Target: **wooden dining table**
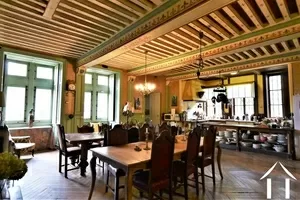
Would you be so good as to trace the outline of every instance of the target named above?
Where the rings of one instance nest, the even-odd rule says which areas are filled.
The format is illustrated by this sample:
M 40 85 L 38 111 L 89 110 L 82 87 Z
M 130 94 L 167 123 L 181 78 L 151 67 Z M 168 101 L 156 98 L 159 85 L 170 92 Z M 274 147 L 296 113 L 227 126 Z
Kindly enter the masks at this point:
M 89 147 L 91 142 L 95 142 L 104 140 L 104 134 L 98 133 L 67 133 L 69 134 L 65 134 L 66 140 L 69 143 L 75 145 L 81 144 L 81 154 L 80 161 L 79 165 L 81 170 L 81 175 L 84 176 L 85 176 L 86 168 L 88 165 L 88 164 L 87 160 Z
M 103 161 L 115 167 L 122 169 L 126 173 L 125 186 L 125 195 L 127 200 L 132 200 L 132 181 L 134 172 L 141 169 L 146 169 L 149 162 L 151 158 L 151 150 L 144 150 L 146 144 L 143 140 L 143 142 L 130 143 L 125 145 L 119 146 L 112 146 L 95 148 L 91 149 L 93 156 L 90 162 L 90 164 L 92 175 L 92 182 L 90 192 L 89 199 L 91 199 L 95 184 L 96 176 L 96 159 L 98 158 Z M 187 141 L 177 137 L 177 141 L 174 146 L 174 160 L 180 159 L 182 154 L 186 151 Z M 220 162 L 221 156 L 221 149 L 219 146 L 217 140 L 216 145 L 217 149 L 218 147 L 217 160 L 220 174 L 223 179 L 221 170 L 221 166 Z M 139 151 L 135 151 L 134 148 L 138 146 L 143 150 Z M 152 142 L 147 143 L 151 149 L 152 146 Z M 200 146 L 203 146 L 202 142 L 203 140 L 202 138 Z

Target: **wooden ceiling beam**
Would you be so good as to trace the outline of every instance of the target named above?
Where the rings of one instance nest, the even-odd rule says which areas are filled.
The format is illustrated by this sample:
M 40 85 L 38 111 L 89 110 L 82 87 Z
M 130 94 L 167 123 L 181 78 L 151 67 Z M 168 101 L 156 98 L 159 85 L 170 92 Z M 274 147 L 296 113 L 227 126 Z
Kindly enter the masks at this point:
M 0 13 L 1 19 L 6 20 L 3 22 L 7 22 L 11 24 L 15 24 L 16 26 L 20 26 L 26 29 L 32 30 L 33 32 L 45 34 L 48 33 L 52 34 L 54 36 L 52 37 L 57 36 L 64 40 L 65 37 L 66 41 L 69 38 L 73 40 L 77 40 L 78 44 L 79 43 L 83 42 L 89 45 L 93 45 L 94 46 L 98 44 L 98 42 L 91 40 L 88 38 L 84 36 L 77 34 L 72 34 L 71 32 L 54 29 L 48 27 L 44 27 L 39 24 L 37 24 L 33 23 L 25 18 L 22 19 L 22 18 L 16 15 L 14 15 L 10 13 L 6 13 L 2 10 Z
M 288 10 L 287 5 L 285 0 L 276 0 L 281 13 L 284 19 L 284 20 L 288 20 L 290 19 L 290 15 Z
M 6 0 L 2 1 L 0 1 L 0 9 L 1 13 L 6 13 L 4 14 L 13 18 L 17 18 L 24 21 L 37 25 L 41 27 L 44 27 L 51 30 L 57 30 L 61 32 L 63 32 L 74 35 L 78 35 L 80 37 L 85 38 L 89 38 L 89 40 L 94 41 L 95 41 L 99 44 L 103 39 L 99 39 L 99 36 L 91 34 L 91 33 L 83 29 L 78 29 L 73 26 L 59 22 L 52 20 L 45 20 L 43 16 L 39 16 L 22 8 L 18 7 L 11 7 L 11 6 L 7 4 Z
M 29 0 L 29 1 L 39 5 L 45 8 L 47 7 L 47 2 L 42 0 Z
M 197 41 L 196 40 L 198 41 L 198 46 L 200 41 L 199 38 L 199 31 L 188 25 L 186 25 L 182 26 L 179 30 L 181 30 L 187 34 L 184 35 L 189 35 L 191 36 L 188 38 L 192 38 L 197 39 L 193 41 Z M 203 46 L 207 44 L 208 43 L 214 43 L 214 41 L 206 36 L 207 35 L 204 35 L 202 40 L 201 45 L 203 45 Z
M 81 50 L 86 52 L 91 49 L 91 47 L 81 46 L 80 45 L 73 42 L 72 43 L 64 40 L 60 40 L 53 37 L 46 36 L 42 34 L 38 34 L 30 31 L 26 31 L 25 29 L 19 29 L 15 27 L 17 26 L 10 26 L 4 25 L 1 21 L 0 23 L 0 30 L 2 30 L 5 32 L 9 32 L 12 34 L 14 34 L 22 36 L 25 38 L 28 38 L 26 37 L 33 39 L 39 38 L 39 40 L 42 40 L 51 44 L 53 44 L 53 43 L 57 45 L 68 46 L 76 49 Z
M 187 33 L 182 30 L 178 29 L 177 29 L 172 32 L 177 34 L 177 36 L 178 36 L 185 39 L 190 40 L 188 41 L 192 42 L 197 45 L 197 48 L 199 48 L 199 41 L 200 43 L 199 39 L 196 38 Z
M 155 52 L 149 51 L 148 53 L 148 57 L 152 57 L 160 60 L 161 59 L 162 59 L 166 56 L 156 55 Z M 134 49 L 130 51 L 133 51 L 131 52 L 137 53 L 143 55 L 145 54 L 145 49 Z
M 167 56 L 174 56 L 174 54 L 164 50 L 158 47 L 156 47 L 148 43 L 145 44 L 140 47 L 144 47 L 144 48 L 158 52 Z
M 281 42 L 281 44 L 286 52 L 290 51 L 290 50 L 287 44 L 285 43 L 287 42 Z
M 53 14 L 54 16 L 55 11 L 59 4 L 61 0 L 49 0 L 45 11 L 43 15 L 44 17 L 48 19 L 52 19 Z
M 161 58 L 165 58 L 169 57 L 169 56 L 160 52 L 155 51 L 157 50 L 150 49 L 144 46 L 139 46 L 141 47 L 137 47 L 136 50 L 140 50 L 142 52 L 148 51 L 148 53 L 154 55 L 152 54 L 160 56 Z
M 126 27 L 126 25 L 130 24 L 134 21 L 133 20 L 127 17 L 122 15 L 116 11 L 112 11 L 108 9 L 107 9 L 100 4 L 100 5 L 96 2 L 92 2 L 85 0 L 68 0 L 68 1 L 61 3 L 60 6 L 64 6 L 64 7 L 68 6 L 69 9 L 72 9 L 77 12 L 80 12 L 85 15 L 89 15 L 91 17 L 97 18 L 97 21 L 101 21 L 103 23 L 109 24 L 112 26 Z
M 293 42 L 296 48 L 299 48 L 300 46 L 298 39 L 299 38 L 295 38 L 294 37 Z
M 181 53 L 180 52 L 176 50 L 173 50 L 175 49 L 169 47 L 168 45 L 164 45 L 161 43 L 153 40 L 153 41 L 147 43 L 147 45 L 163 50 L 163 51 L 171 53 L 172 55 L 177 54 Z
M 206 32 L 204 34 L 206 33 L 207 34 L 214 38 L 214 39 L 218 41 L 222 41 L 223 39 L 222 37 L 217 34 L 213 31 L 208 28 L 202 24 L 197 20 L 193 21 L 192 24 L 193 24 L 199 28 L 200 30 L 201 31 Z M 212 43 L 211 41 L 210 43 Z M 199 33 L 198 34 L 199 36 Z
M 235 61 L 239 61 L 240 60 L 236 57 L 232 55 L 227 55 L 228 57 Z
M 175 40 L 181 44 L 190 46 L 190 47 L 195 49 L 198 48 L 199 48 L 199 43 L 198 45 L 194 43 L 189 40 L 187 40 L 187 39 L 180 36 L 179 35 L 179 34 L 173 31 L 174 32 L 171 32 L 165 35 L 166 36 L 171 38 Z
M 201 18 L 198 20 L 206 26 L 209 27 L 215 32 L 222 36 L 223 38 L 228 39 L 232 37 L 224 28 L 214 21 L 209 18 L 208 16 L 205 16 Z
M 296 2 L 298 10 L 298 14 L 300 14 L 300 0 L 296 0 Z
M 192 50 L 192 48 L 186 45 L 184 45 L 177 41 L 166 36 L 161 36 L 163 37 L 160 37 L 154 40 L 153 41 L 164 44 L 165 45 L 167 45 L 174 49 L 179 51 L 181 52 L 185 52 L 187 50 Z
M 264 52 L 266 56 L 270 56 L 271 54 L 268 50 L 268 49 L 263 46 L 261 47 L 260 47 L 263 52 Z
M 269 24 L 270 25 L 274 25 L 276 23 L 274 15 L 271 9 L 266 1 L 267 0 L 255 0 L 258 6 L 261 10 L 267 20 Z
M 143 15 L 147 13 L 147 10 L 140 6 L 135 4 L 135 3 L 130 2 L 132 1 L 124 0 L 118 0 L 118 1 L 126 6 L 130 9 L 136 10 L 134 11 L 141 13 L 139 14 L 143 14 Z
M 250 59 L 252 58 L 256 58 L 254 56 L 247 51 L 243 51 L 243 53 L 247 55 Z
M 236 36 L 240 35 L 241 33 L 230 21 L 225 18 L 224 17 L 218 10 L 210 14 L 210 16 L 223 26 L 225 29 L 233 35 Z
M 148 11 L 148 12 L 154 9 L 156 6 L 153 2 L 146 0 L 130 0 L 134 3 L 142 7 Z
M 174 53 L 185 52 L 185 49 L 183 49 L 173 45 L 174 44 L 170 44 L 161 39 L 158 38 L 158 39 L 153 40 L 152 42 L 160 46 L 163 46 L 161 47 L 166 49 L 164 50 L 168 50 L 168 49 Z
M 279 54 L 280 52 L 278 48 L 277 48 L 275 44 L 271 44 L 270 46 L 275 52 L 275 53 Z
M 260 29 L 263 28 L 263 23 L 257 13 L 253 8 L 249 2 L 247 1 L 249 0 L 238 0 L 239 5 L 240 5 L 252 21 L 256 27 Z
M 254 54 L 256 54 L 257 58 L 258 57 L 262 55 L 254 48 L 252 49 L 251 49 Z
M 45 13 L 44 12 L 44 10 L 45 8 L 39 5 L 27 0 L 10 0 L 24 6 L 37 11 L 41 14 Z
M 225 6 L 223 9 L 234 22 L 235 20 L 236 24 L 237 24 L 243 29 L 245 33 L 249 33 L 251 31 L 251 27 L 249 27 L 249 25 L 247 23 L 231 5 L 227 5 L 229 6 Z
M 101 4 L 101 5 L 105 5 L 106 7 L 107 8 L 111 8 L 119 13 L 123 13 L 127 16 L 129 16 L 134 19 L 138 19 L 140 16 L 133 12 L 132 12 L 117 4 L 115 3 L 118 1 L 102 0 L 89 0 L 96 3 L 97 2 Z

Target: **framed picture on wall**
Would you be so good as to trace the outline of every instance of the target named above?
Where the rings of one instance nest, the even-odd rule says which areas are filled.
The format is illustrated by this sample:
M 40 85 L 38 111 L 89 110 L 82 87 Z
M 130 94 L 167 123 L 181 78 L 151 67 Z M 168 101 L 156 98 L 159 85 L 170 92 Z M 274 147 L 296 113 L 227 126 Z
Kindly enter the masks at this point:
M 137 113 L 142 113 L 142 97 L 140 96 L 136 96 L 138 97 L 134 97 L 134 112 Z
M 173 95 L 171 101 L 171 106 L 177 106 L 177 96 Z

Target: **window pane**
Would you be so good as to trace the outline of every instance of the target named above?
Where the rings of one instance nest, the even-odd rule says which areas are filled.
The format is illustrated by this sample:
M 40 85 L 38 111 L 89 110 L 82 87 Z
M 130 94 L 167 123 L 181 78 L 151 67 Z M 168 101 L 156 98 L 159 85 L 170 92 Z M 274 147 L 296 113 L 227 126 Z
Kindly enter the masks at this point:
M 98 85 L 103 85 L 107 86 L 108 84 L 108 76 L 104 76 L 98 75 Z
M 100 119 L 107 119 L 108 115 L 108 98 L 107 93 L 100 93 L 99 91 L 97 99 L 97 118 Z
M 249 117 L 254 114 L 254 106 L 248 106 L 250 105 L 246 106 L 245 110 L 246 108 L 246 115 L 247 113 Z
M 92 84 L 92 74 L 85 74 L 85 84 Z
M 270 106 L 271 110 L 271 117 L 283 117 L 282 105 L 272 105 Z
M 248 105 L 254 105 L 254 99 L 252 98 L 245 98 L 245 104 Z
M 8 62 L 8 72 L 7 70 L 8 75 L 21 76 L 26 77 L 27 75 L 27 64 L 23 64 L 14 62 Z
M 37 67 L 36 77 L 41 79 L 45 79 L 52 80 L 53 78 L 53 68 L 43 67 Z
M 84 119 L 90 119 L 91 117 L 91 106 L 92 96 L 91 92 L 85 92 L 84 97 Z
M 51 120 L 51 115 L 52 97 L 52 90 L 50 89 L 36 89 L 35 110 L 35 120 Z
M 5 118 L 6 121 L 22 121 L 24 120 L 25 100 L 25 87 L 7 87 L 6 98 Z

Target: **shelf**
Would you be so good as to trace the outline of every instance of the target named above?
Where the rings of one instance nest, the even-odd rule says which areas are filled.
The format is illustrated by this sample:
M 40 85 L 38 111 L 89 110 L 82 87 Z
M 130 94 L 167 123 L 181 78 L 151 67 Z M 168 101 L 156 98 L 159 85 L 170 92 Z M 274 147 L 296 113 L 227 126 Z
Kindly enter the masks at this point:
M 252 152 L 261 153 L 269 155 L 280 156 L 278 157 L 288 158 L 289 156 L 287 152 L 276 152 L 275 150 L 271 150 L 261 149 L 263 148 L 259 149 L 255 149 L 251 147 L 245 147 L 241 146 L 241 151 L 245 151 Z
M 236 144 L 228 144 L 222 143 L 224 144 L 220 144 L 220 147 L 224 149 L 236 150 L 237 148 Z

